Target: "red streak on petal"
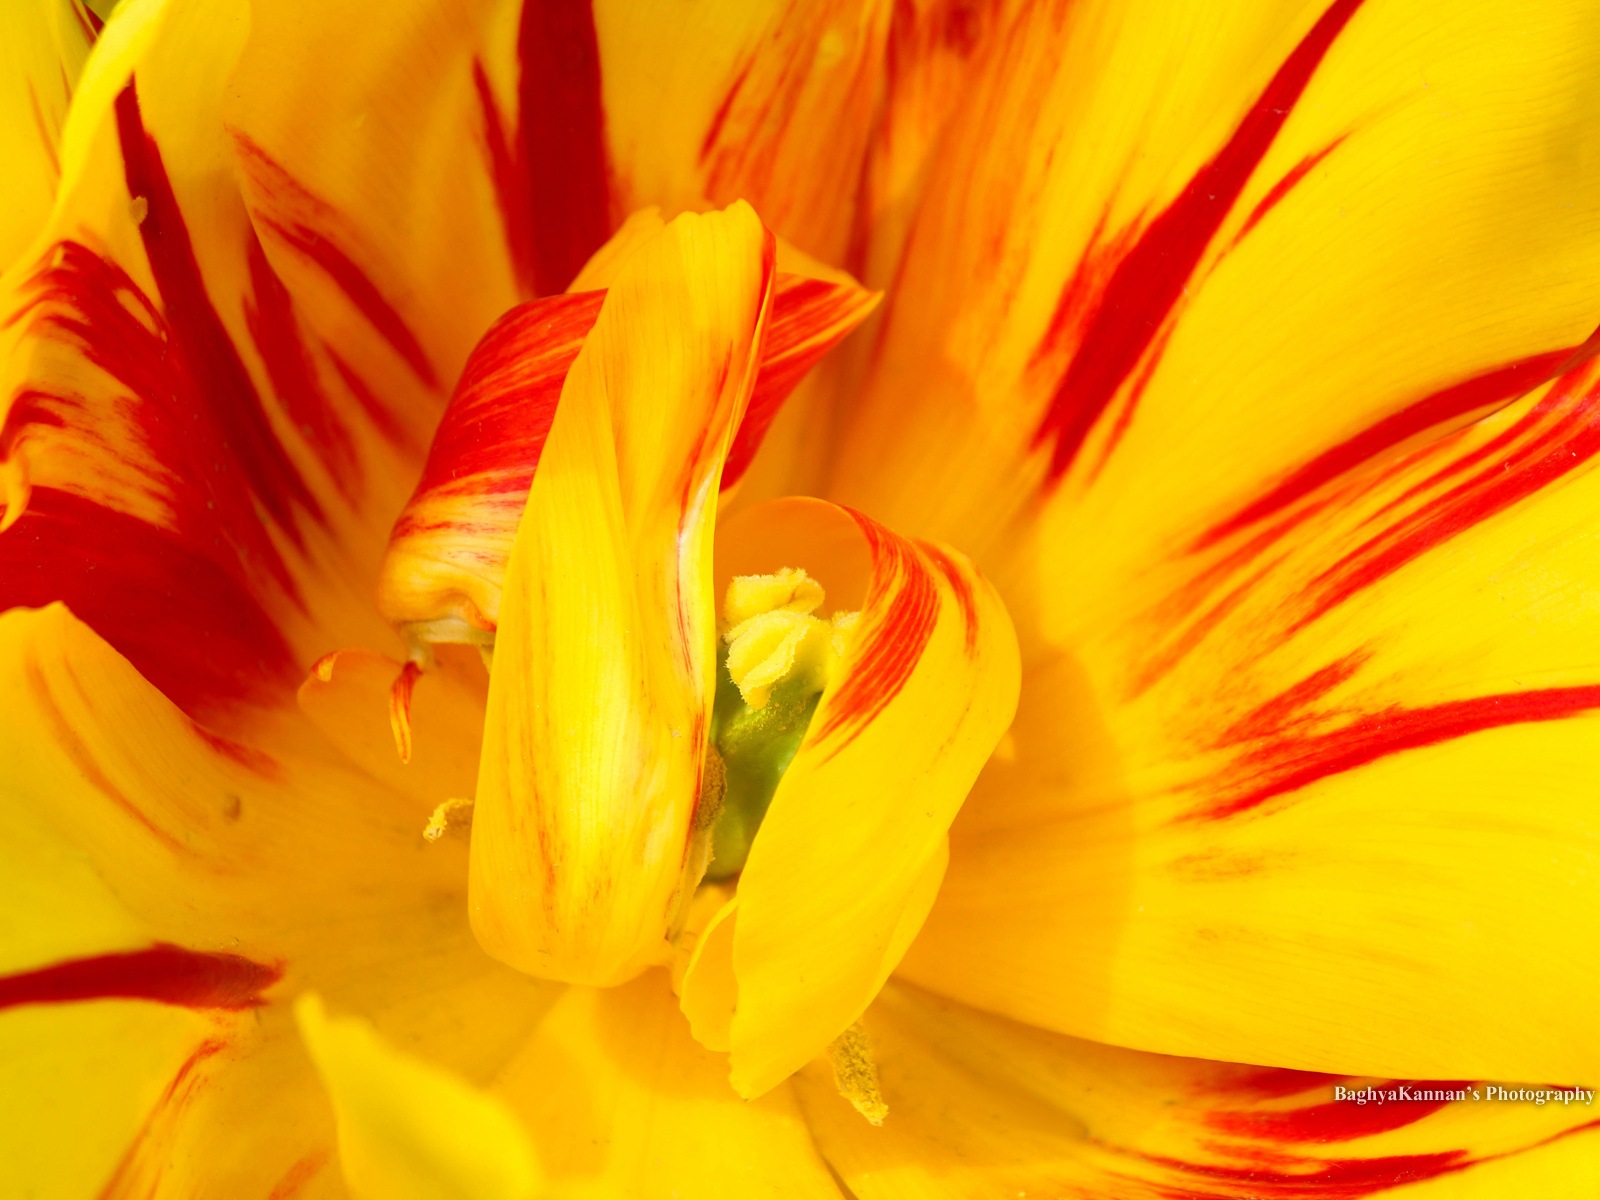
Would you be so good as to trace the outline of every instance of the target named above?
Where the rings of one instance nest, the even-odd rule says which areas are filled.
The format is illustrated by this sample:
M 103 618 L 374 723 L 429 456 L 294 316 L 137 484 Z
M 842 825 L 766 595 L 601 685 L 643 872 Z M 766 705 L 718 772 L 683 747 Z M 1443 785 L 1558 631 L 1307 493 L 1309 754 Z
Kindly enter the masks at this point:
M 412 742 L 409 712 L 415 683 L 422 671 L 419 665 L 408 661 L 396 677 L 391 687 L 390 723 L 398 754 L 402 763 L 409 763 L 412 751 Z
M 920 549 L 938 567 L 952 590 L 962 614 L 966 653 L 970 657 L 976 653 L 979 629 L 979 615 L 975 591 L 970 577 L 939 547 L 930 543 L 918 542 Z
M 824 697 L 822 719 L 814 724 L 816 741 L 838 736 L 834 754 L 844 747 L 882 711 L 905 686 L 927 646 L 939 617 L 940 603 L 938 589 L 918 547 L 858 513 L 847 510 L 865 535 L 872 561 L 871 579 L 862 610 L 862 627 L 858 630 L 845 677 Z
M 1557 386 L 1499 443 L 1522 435 L 1526 440 L 1503 455 L 1495 454 L 1478 474 L 1464 481 L 1353 550 L 1311 582 L 1317 593 L 1306 614 L 1289 629 L 1291 633 L 1311 623 L 1361 590 L 1381 580 L 1428 551 L 1501 512 L 1588 463 L 1600 449 L 1600 407 L 1590 395 L 1574 395 L 1571 380 Z M 1437 475 L 1438 480 L 1454 472 L 1453 465 Z
M 753 393 L 730 446 L 723 469 L 721 488 L 726 492 L 743 478 L 778 412 L 805 375 L 873 310 L 878 295 L 824 281 L 783 274 L 777 280 L 759 371 Z
M 264 1004 L 262 993 L 276 983 L 284 973 L 281 964 L 264 964 L 233 954 L 199 951 L 159 942 L 148 949 L 65 961 L 29 972 L 0 977 L 0 1009 L 18 1005 L 108 999 L 136 999 L 195 1009 L 242 1010 Z
M 83 0 L 73 0 L 73 11 L 88 40 L 92 43 L 96 39 L 103 28 L 103 22 L 87 5 Z
M 1351 653 L 1319 669 L 1264 703 L 1223 732 L 1218 739 L 1217 746 L 1232 745 L 1282 735 L 1298 726 L 1304 726 L 1327 714 L 1313 710 L 1311 706 L 1354 676 L 1371 657 L 1370 651 Z
M 1058 481 L 1072 464 L 1096 422 L 1145 355 L 1184 292 L 1185 286 L 1332 44 L 1361 5 L 1361 0 L 1335 0 L 1281 66 L 1222 149 L 1196 173 L 1180 194 L 1147 227 L 1129 253 L 1118 264 L 1078 340 L 1078 345 L 1035 436 L 1035 445 L 1051 445 L 1050 482 Z M 1063 341 L 1074 316 L 1064 304 L 1046 336 L 1046 343 Z
M 153 685 L 192 717 L 228 700 L 267 701 L 295 679 L 292 656 L 279 631 L 257 600 L 241 583 L 180 535 L 53 488 L 35 488 L 23 516 L 0 539 L 0 608 L 43 606 L 60 600 L 128 660 Z
M 119 808 L 171 851 L 182 852 L 185 848 L 180 840 L 151 820 L 141 807 L 109 778 L 58 704 L 53 690 L 36 662 L 28 661 L 23 664 L 24 677 L 40 713 L 49 725 L 52 739 L 88 784 Z
M 715 148 L 736 101 L 755 63 L 755 57 L 750 57 L 739 69 L 713 114 L 700 148 L 699 156 L 703 163 L 712 153 Z
M 321 1172 L 331 1159 L 333 1153 L 327 1149 L 310 1152 L 294 1163 L 280 1178 L 266 1200 L 289 1200 L 300 1193 L 305 1186 Z
M 1221 1093 L 1243 1095 L 1258 1099 L 1276 1099 L 1299 1094 L 1345 1081 L 1352 1077 L 1344 1075 L 1282 1068 L 1265 1068 L 1251 1070 L 1240 1076 L 1226 1079 L 1218 1083 L 1214 1090 Z
M 201 1065 L 228 1048 L 229 1043 L 219 1037 L 201 1042 L 179 1068 L 162 1094 L 149 1109 L 139 1131 L 99 1195 L 99 1200 L 127 1200 L 135 1194 L 153 1195 L 135 1181 L 133 1173 L 140 1163 L 145 1148 L 159 1141 L 158 1127 L 165 1124 L 170 1132 L 171 1125 L 210 1079 L 198 1071 Z M 157 1165 L 155 1182 L 158 1187 L 162 1169 Z
M 1400 1129 L 1448 1106 L 1453 1101 L 1435 1100 L 1359 1105 L 1345 1101 L 1331 1101 L 1289 1110 L 1246 1110 L 1213 1112 L 1206 1117 L 1208 1127 L 1233 1136 L 1258 1141 L 1286 1143 L 1328 1143 L 1354 1140 Z M 1373 1085 L 1387 1090 L 1404 1086 L 1416 1090 L 1458 1091 L 1470 1087 L 1470 1081 L 1428 1081 L 1394 1080 Z
M 605 292 L 559 294 L 519 305 L 501 317 L 473 350 L 439 427 L 409 507 L 395 526 L 394 537 L 430 529 L 426 514 L 413 509 L 422 497 L 460 492 L 489 497 L 505 497 L 519 516 L 553 418 L 567 374 L 599 314 Z M 861 290 L 785 274 L 776 281 L 761 362 L 751 400 L 734 435 L 723 470 L 723 489 L 733 486 L 745 473 L 774 417 L 805 373 L 871 311 L 877 297 Z
M 279 778 L 281 773 L 277 760 L 263 751 L 215 732 L 196 722 L 191 722 L 192 731 L 217 753 L 257 775 L 270 779 Z
M 510 252 L 519 281 L 534 296 L 562 293 L 587 260 L 603 244 L 610 231 L 610 167 L 606 144 L 598 43 L 590 0 L 523 0 L 518 34 L 519 68 L 517 136 L 510 140 L 481 65 L 475 68 L 475 84 L 483 113 L 490 166 Z
M 1343 1159 L 1293 1158 L 1270 1152 L 1253 1153 L 1246 1147 L 1229 1147 L 1227 1152 L 1246 1166 L 1200 1163 L 1150 1154 L 1139 1154 L 1143 1161 L 1169 1169 L 1182 1181 L 1176 1186 L 1153 1181 L 1148 1185 L 1152 1194 L 1172 1200 L 1356 1200 L 1407 1183 L 1419 1182 L 1470 1166 L 1473 1161 L 1465 1148 L 1432 1153 Z
M 247 476 L 237 466 L 226 421 L 214 410 L 227 407 L 227 399 L 202 392 L 161 312 L 119 265 L 72 241 L 55 244 L 22 289 L 27 300 L 9 320 L 24 325 L 26 337 L 59 344 L 71 356 L 105 374 L 122 392 L 87 372 L 53 373 L 47 366 L 36 381 L 17 395 L 0 436 L 7 452 L 29 439 L 29 426 L 68 429 L 93 463 L 111 456 L 130 457 L 150 480 L 149 488 L 173 506 L 173 528 L 194 554 L 204 554 L 248 588 L 247 577 L 268 571 L 289 596 L 294 596 L 293 581 L 264 524 Z
M 324 345 L 330 361 L 351 395 L 357 402 L 379 433 L 394 447 L 411 450 L 414 440 L 407 433 L 390 407 L 383 402 L 361 376 L 336 352 Z
M 295 542 L 300 538 L 291 516 L 295 505 L 320 518 L 320 508 L 274 433 L 250 375 L 208 294 L 185 220 L 154 140 L 144 128 L 134 83 L 128 84 L 117 97 L 115 108 L 128 195 L 146 200 L 147 212 L 139 228 L 180 369 L 188 376 L 197 398 L 216 424 L 233 469 L 244 475 L 256 500 Z
M 431 387 L 438 387 L 438 377 L 420 342 L 401 314 L 362 268 L 342 248 L 316 229 L 296 223 L 286 223 L 261 215 L 259 220 L 318 267 L 407 365 L 421 382 Z
M 1188 819 L 1231 817 L 1326 778 L 1404 751 L 1429 746 L 1498 727 L 1564 719 L 1600 707 L 1600 686 L 1593 685 L 1496 694 L 1413 709 L 1395 707 L 1362 717 L 1335 731 L 1274 741 L 1245 756 L 1228 774 L 1244 777 L 1217 800 L 1188 815 Z
M 1249 215 L 1235 238 L 1234 245 L 1245 238 L 1270 211 L 1274 208 L 1317 166 L 1335 149 L 1342 144 L 1347 135 L 1341 135 L 1326 146 L 1306 156 L 1270 189 Z
M 1453 421 L 1459 421 L 1509 401 L 1548 381 L 1569 357 L 1572 350 L 1558 350 L 1520 359 L 1441 389 L 1379 421 L 1314 458 L 1251 503 L 1207 530 L 1191 547 L 1194 552 L 1205 549 L 1285 509 L 1321 487 L 1416 436 Z
M 567 374 L 599 314 L 604 292 L 556 295 L 515 307 L 498 320 L 471 355 L 429 452 L 415 495 L 450 489 L 457 481 L 476 493 L 485 490 L 482 477 L 493 476 L 487 491 L 518 496 L 518 511 L 531 483 Z
M 331 472 L 336 483 L 347 496 L 354 492 L 358 464 L 349 431 L 345 428 L 321 386 L 309 352 L 301 336 L 289 292 L 268 261 L 258 241 L 252 233 L 247 249 L 253 299 L 245 304 L 246 324 L 258 349 L 268 377 L 289 418 Z

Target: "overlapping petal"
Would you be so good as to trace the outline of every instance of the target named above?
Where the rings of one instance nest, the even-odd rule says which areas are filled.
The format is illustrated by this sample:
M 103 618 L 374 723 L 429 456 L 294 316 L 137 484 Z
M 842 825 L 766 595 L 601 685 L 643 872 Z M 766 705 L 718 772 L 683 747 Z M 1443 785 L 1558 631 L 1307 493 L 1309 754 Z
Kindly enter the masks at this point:
M 626 262 L 567 377 L 512 550 L 495 648 L 472 839 L 471 900 L 473 927 L 488 952 L 536 974 L 595 983 L 620 983 L 655 958 L 686 886 L 687 854 L 698 797 L 714 686 L 715 597 L 712 591 L 711 552 L 719 479 L 727 450 L 755 383 L 763 331 L 770 320 L 775 270 L 773 241 L 748 205 L 737 204 L 722 214 L 682 215 Z
M 498 622 L 503 578 L 517 526 L 568 373 L 600 313 L 605 291 L 632 253 L 662 229 L 660 217 L 648 209 L 626 224 L 586 265 L 577 282 L 587 290 L 535 300 L 514 308 L 494 323 L 472 354 L 437 430 L 416 489 L 393 530 L 379 582 L 379 607 L 392 622 L 413 626 L 417 639 L 491 642 Z M 727 494 L 743 479 L 783 403 L 808 371 L 869 314 L 877 298 L 843 275 L 814 263 L 780 243 L 770 322 L 764 334 L 755 386 L 728 449 L 719 487 Z
M 157 1185 L 223 1195 L 281 1177 L 313 1178 L 331 1161 L 333 1125 L 279 999 L 314 986 L 339 1006 L 367 1014 L 389 1035 L 425 1043 L 445 1065 L 481 1082 L 493 1073 L 539 1018 L 539 985 L 484 958 L 465 921 L 464 846 L 426 846 L 419 834 L 429 806 L 354 770 L 307 727 L 297 752 L 266 754 L 196 724 L 60 606 L 41 611 L 14 610 L 0 617 L 1 754 L 8 765 L 3 834 L 10 853 L 0 889 L 4 917 L 0 1004 L 18 1039 L 45 1038 L 70 1082 L 100 1070 L 100 1083 L 48 1092 L 61 1101 L 10 1127 L 27 1137 L 15 1179 L 50 1178 L 40 1154 L 71 1136 L 87 1147 L 80 1165 L 113 1195 L 145 1195 Z M 24 1081 L 38 1075 L 35 1056 L 7 1054 L 7 1068 Z M 227 1136 L 251 1154 L 217 1156 L 213 1148 Z M 112 1056 L 112 1065 L 77 1050 L 79 1036 Z M 63 1188 L 78 1176 L 58 1171 Z
M 432 1200 L 455 1196 L 463 1200 L 529 1200 L 540 1185 L 539 1170 L 525 1131 L 505 1105 L 454 1075 L 383 1042 L 368 1023 L 351 1016 L 331 1017 L 315 993 L 298 1000 L 294 1012 L 308 1051 L 329 1094 L 337 1119 L 340 1163 L 351 1192 L 361 1200 Z
M 1467 5 L 1429 16 L 1383 4 L 1268 5 L 1227 24 L 1194 5 L 1029 5 L 984 52 L 918 209 L 861 417 L 836 481 L 837 492 L 910 531 L 949 538 L 977 555 L 1016 614 L 1028 665 L 1014 755 L 991 766 L 956 828 L 942 901 L 906 967 L 917 980 L 1046 1027 L 1148 1049 L 1319 1069 L 1579 1081 L 1595 1073 L 1599 1047 L 1565 987 L 1595 973 L 1589 698 L 1587 533 L 1581 524 L 1593 406 L 1583 344 L 1595 321 L 1596 211 L 1568 203 L 1592 173 L 1591 136 L 1566 97 L 1593 49 L 1592 16 L 1573 6 Z M 1537 1033 L 1482 981 L 1517 977 L 1538 997 Z M 1006 143 L 994 127 L 1029 128 L 1035 136 Z

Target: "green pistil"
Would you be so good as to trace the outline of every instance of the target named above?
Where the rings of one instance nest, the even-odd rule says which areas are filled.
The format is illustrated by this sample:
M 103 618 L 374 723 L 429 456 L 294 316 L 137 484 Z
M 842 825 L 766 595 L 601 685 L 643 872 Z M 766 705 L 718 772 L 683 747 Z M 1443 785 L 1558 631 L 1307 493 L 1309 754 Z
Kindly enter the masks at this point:
M 743 869 L 753 840 L 771 802 L 777 786 L 799 748 L 821 694 L 803 678 L 792 678 L 775 685 L 765 706 L 755 710 L 746 705 L 724 664 L 720 669 L 710 737 L 725 774 L 721 809 L 712 832 L 712 858 L 704 878 L 712 883 L 733 877 Z

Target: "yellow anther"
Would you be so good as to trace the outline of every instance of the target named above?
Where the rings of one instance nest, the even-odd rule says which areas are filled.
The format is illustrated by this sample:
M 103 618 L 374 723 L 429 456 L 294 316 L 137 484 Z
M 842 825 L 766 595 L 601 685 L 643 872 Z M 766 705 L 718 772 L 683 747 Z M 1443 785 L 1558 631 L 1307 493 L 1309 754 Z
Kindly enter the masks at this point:
M 802 569 L 784 568 L 775 573 L 766 575 L 737 576 L 730 581 L 724 600 L 724 617 L 727 626 L 737 626 L 752 617 L 781 610 L 805 614 L 813 613 L 821 606 L 825 598 L 823 588 Z
M 802 569 L 785 568 L 773 574 L 735 577 L 729 584 L 724 605 L 728 670 L 746 705 L 755 710 L 765 706 L 775 685 L 790 679 L 803 679 L 809 692 L 819 692 L 827 685 L 831 672 L 858 613 L 836 614 L 830 622 L 812 615 L 825 601 L 824 589 Z
M 423 831 L 423 837 L 430 842 L 438 842 L 447 832 L 464 832 L 470 829 L 474 801 L 461 798 L 454 798 L 445 801 L 436 807 Z
M 882 1095 L 877 1069 L 866 1034 L 860 1024 L 856 1023 L 847 1028 L 827 1049 L 833 1067 L 836 1085 L 841 1095 L 872 1125 L 880 1127 L 890 1110 Z

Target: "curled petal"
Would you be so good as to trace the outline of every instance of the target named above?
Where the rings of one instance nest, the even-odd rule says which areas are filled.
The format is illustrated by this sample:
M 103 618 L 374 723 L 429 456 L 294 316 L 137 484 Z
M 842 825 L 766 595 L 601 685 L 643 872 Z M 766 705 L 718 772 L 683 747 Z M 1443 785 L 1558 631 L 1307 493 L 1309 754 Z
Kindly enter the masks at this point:
M 842 662 L 771 802 L 739 881 L 733 933 L 708 939 L 684 980 L 684 995 L 701 1013 L 709 1003 L 696 974 L 708 970 L 725 979 L 729 967 L 708 960 L 713 950 L 730 953 L 736 996 L 718 988 L 734 1005 L 727 1035 L 734 1087 L 746 1096 L 761 1094 L 823 1049 L 858 1017 L 898 963 L 934 901 L 946 862 L 946 830 L 1015 710 L 1019 678 L 1017 647 L 1009 618 L 993 589 L 964 558 L 938 547 L 905 539 L 863 516 L 821 501 L 786 500 L 753 507 L 731 521 L 719 542 L 718 577 L 771 573 L 800 564 L 822 584 L 832 604 L 861 612 Z
M 598 317 L 606 292 L 587 290 L 535 300 L 510 310 L 490 329 L 471 356 L 439 428 L 414 494 L 394 528 L 379 583 L 379 607 L 391 621 L 415 626 L 418 639 L 490 642 L 499 618 L 505 567 L 520 516 L 568 373 Z M 878 295 L 780 244 L 774 296 L 754 388 L 727 454 L 719 486 L 729 493 L 743 477 L 777 413 L 809 370 L 872 311 Z M 600 289 L 616 277 L 634 251 L 662 229 L 659 216 L 648 210 L 631 219 L 578 276 L 577 286 Z
M 774 282 L 774 245 L 749 206 L 737 204 L 724 213 L 681 217 L 626 262 L 569 373 L 515 538 L 496 641 L 471 847 L 470 904 L 474 930 L 488 952 L 530 973 L 600 984 L 626 979 L 656 957 L 683 885 L 685 858 L 699 792 L 714 680 L 715 607 L 710 558 L 719 477 L 730 440 L 751 394 Z

